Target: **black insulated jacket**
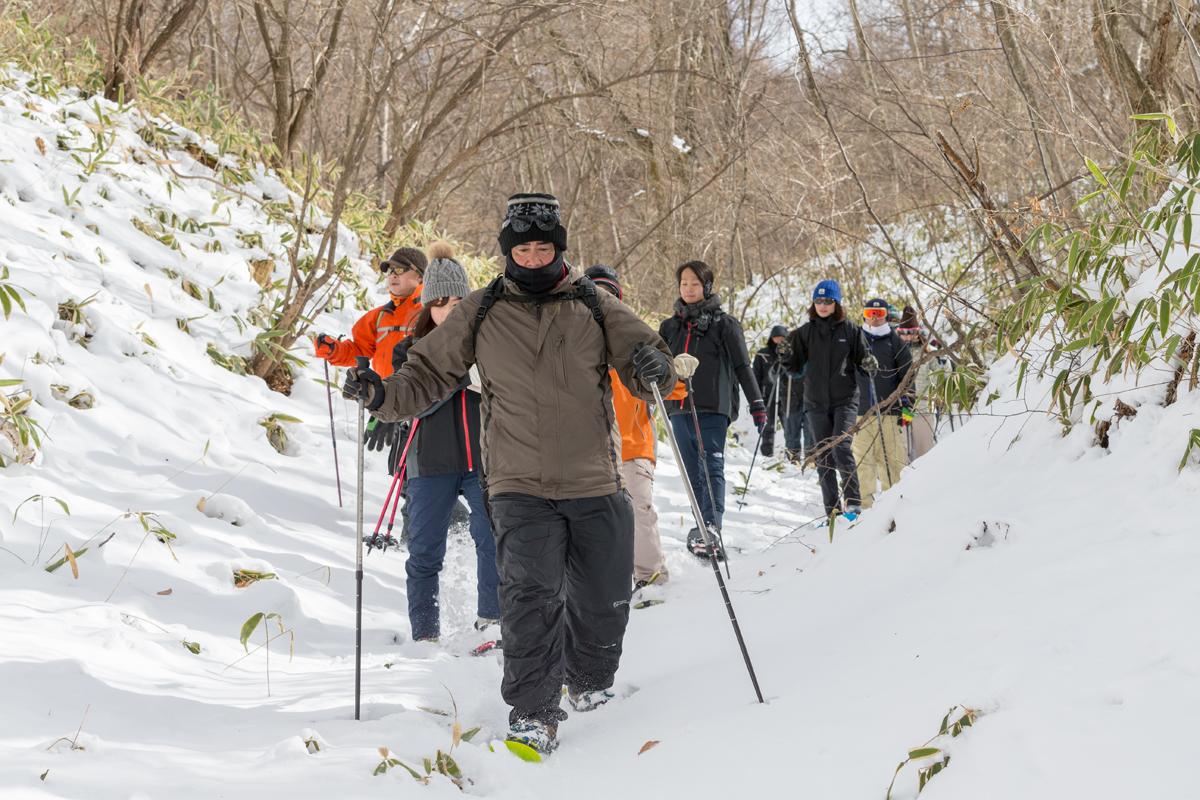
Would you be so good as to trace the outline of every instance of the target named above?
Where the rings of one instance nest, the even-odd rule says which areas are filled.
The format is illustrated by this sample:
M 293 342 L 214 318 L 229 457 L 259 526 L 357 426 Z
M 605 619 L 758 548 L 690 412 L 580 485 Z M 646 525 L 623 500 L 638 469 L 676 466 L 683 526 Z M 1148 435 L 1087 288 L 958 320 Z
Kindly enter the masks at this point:
M 680 299 L 675 302 L 675 314 L 660 323 L 659 333 L 674 356 L 685 352 L 698 357 L 699 364 L 692 378 L 693 396 L 697 411 L 724 414 L 732 421 L 737 418 L 739 405 L 738 384 L 750 403 L 763 398 L 750 367 L 750 361 L 740 324 L 720 307 L 720 297 L 715 294 L 697 303 L 685 305 Z M 665 401 L 669 414 L 690 413 L 689 401 Z
M 860 327 L 846 320 L 835 322 L 830 319 L 817 318 L 806 323 L 791 334 L 792 357 L 788 367 L 794 375 L 803 372 L 804 402 L 807 408 L 829 409 L 838 406 L 858 403 L 858 385 L 856 373 L 868 351 L 863 332 Z
M 415 477 L 464 473 L 477 470 L 483 473 L 480 458 L 481 406 L 480 393 L 467 388 L 468 377 L 460 387 L 449 396 L 417 416 L 413 423 L 416 427 L 406 461 L 408 477 Z M 408 350 L 414 342 L 413 337 L 408 337 L 397 345 L 393 352 L 393 368 L 398 369 L 407 359 Z M 407 440 L 400 443 L 402 453 Z

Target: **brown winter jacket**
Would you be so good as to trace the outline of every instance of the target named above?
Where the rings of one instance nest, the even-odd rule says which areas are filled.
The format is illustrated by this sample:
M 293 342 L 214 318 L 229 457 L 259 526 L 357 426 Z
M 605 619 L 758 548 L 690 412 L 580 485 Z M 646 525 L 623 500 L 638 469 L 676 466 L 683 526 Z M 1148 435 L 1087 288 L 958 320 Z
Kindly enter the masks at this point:
M 653 398 L 652 389 L 636 379 L 631 356 L 641 344 L 651 345 L 670 356 L 663 340 L 625 305 L 605 291 L 597 292 L 608 340 L 583 300 L 536 303 L 505 299 L 525 294 L 506 278 L 504 292 L 487 313 L 472 347 L 472 332 L 484 290 L 475 290 L 454 309 L 447 319 L 413 346 L 404 365 L 383 383 L 385 395 L 374 416 L 389 422 L 414 416 L 456 389 L 472 364 L 477 364 L 482 384 L 482 457 L 489 494 L 513 492 L 551 499 L 571 499 L 609 495 L 621 489 L 621 438 L 615 424 L 608 368 L 612 364 L 625 386 L 644 399 Z M 574 267 L 550 294 L 571 292 L 580 274 Z

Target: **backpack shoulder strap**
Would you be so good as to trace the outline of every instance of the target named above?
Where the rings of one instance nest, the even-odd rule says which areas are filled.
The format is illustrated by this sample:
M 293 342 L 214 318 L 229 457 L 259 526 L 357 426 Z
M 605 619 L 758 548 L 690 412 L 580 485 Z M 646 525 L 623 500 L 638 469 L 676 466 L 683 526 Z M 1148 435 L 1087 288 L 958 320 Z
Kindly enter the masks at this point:
M 599 300 L 595 283 L 587 277 L 581 277 L 573 283 L 575 290 L 574 294 L 581 300 L 590 311 L 595 321 L 600 327 L 604 342 L 606 356 L 609 351 L 609 345 L 604 313 Z
M 472 352 L 474 352 L 479 330 L 485 317 L 498 298 L 502 295 L 504 290 L 502 275 L 492 280 L 485 289 L 473 323 L 471 340 L 472 344 Z

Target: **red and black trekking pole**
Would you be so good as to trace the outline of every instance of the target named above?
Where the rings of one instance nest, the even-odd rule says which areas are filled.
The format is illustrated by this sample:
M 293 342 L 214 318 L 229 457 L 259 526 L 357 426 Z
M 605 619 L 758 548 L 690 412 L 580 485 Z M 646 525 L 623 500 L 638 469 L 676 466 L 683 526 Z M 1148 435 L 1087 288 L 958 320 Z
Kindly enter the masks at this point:
M 415 419 L 412 425 L 400 458 L 391 484 L 372 535 L 366 544 L 368 555 L 373 547 L 378 547 L 385 553 L 389 542 L 393 540 L 391 534 L 402 491 L 408 452 L 421 419 Z M 390 503 L 392 507 L 386 532 L 381 544 L 378 535 Z
M 715 550 L 694 491 L 690 481 L 684 472 L 682 481 L 689 499 L 695 521 L 703 537 L 713 571 L 717 581 L 743 658 L 759 703 L 765 702 L 733 608 L 727 588 L 722 577 Z M 654 384 L 653 389 L 658 411 L 667 433 L 668 439 L 677 464 L 683 465 L 683 459 L 658 386 Z

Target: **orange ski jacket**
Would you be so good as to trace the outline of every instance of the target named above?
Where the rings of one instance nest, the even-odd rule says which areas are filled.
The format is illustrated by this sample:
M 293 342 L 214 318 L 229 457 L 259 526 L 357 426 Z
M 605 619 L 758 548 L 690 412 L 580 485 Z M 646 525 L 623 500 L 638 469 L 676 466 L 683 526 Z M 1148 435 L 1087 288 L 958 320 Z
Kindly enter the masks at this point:
M 614 411 L 622 442 L 622 462 L 642 458 L 656 462 L 654 422 L 650 415 L 648 403 L 632 395 L 621 382 L 615 370 L 610 369 Z M 664 400 L 684 400 L 687 395 L 685 384 L 678 380 L 673 390 Z
M 409 335 L 411 326 L 422 307 L 419 302 L 423 286 L 419 285 L 408 297 L 398 299 L 393 296 L 387 303 L 364 314 L 354 325 L 349 339 L 339 340 L 332 349 L 313 342 L 316 356 L 327 360 L 335 366 L 354 366 L 356 357 L 365 356 L 371 359 L 373 370 L 384 379 L 393 373 L 392 352 L 395 346 Z

